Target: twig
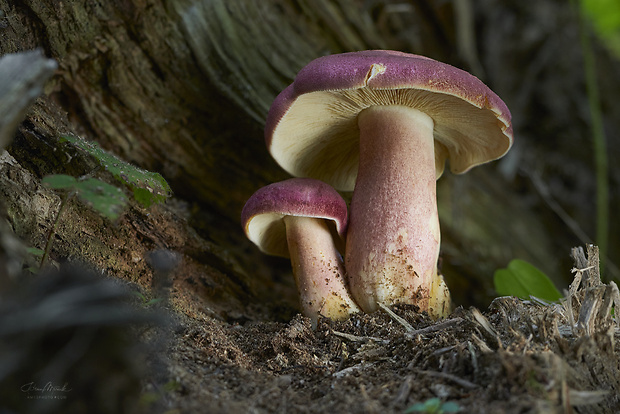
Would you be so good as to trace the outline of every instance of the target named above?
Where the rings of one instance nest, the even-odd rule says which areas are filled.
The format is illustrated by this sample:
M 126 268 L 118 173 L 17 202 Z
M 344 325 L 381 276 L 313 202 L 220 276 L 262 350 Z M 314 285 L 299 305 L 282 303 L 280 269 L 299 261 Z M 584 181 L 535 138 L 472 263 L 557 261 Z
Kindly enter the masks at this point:
M 574 293 L 572 290 L 572 283 L 569 291 L 564 290 L 566 300 L 565 305 L 565 309 L 567 313 L 571 334 L 575 337 L 575 325 L 573 309 L 573 303 Z
M 441 330 L 461 323 L 463 319 L 457 316 L 456 318 L 443 321 L 429 326 L 424 328 L 407 332 L 406 335 L 409 338 L 414 338 L 419 335 L 424 335 L 433 332 Z
M 611 288 L 612 292 L 612 296 L 614 304 L 616 325 L 620 328 L 620 291 L 616 283 L 612 281 L 609 284 Z
M 349 374 L 355 371 L 364 369 L 373 365 L 372 363 L 364 362 L 361 363 L 336 372 L 332 374 L 332 376 L 337 377 L 341 377 Z
M 379 302 L 378 306 L 387 313 L 393 319 L 404 327 L 407 331 L 408 332 L 414 332 L 415 330 L 407 321 L 399 316 L 391 310 L 386 306 L 380 303 Z
M 465 388 L 474 389 L 478 387 L 478 385 L 469 381 L 456 376 L 451 374 L 441 372 L 429 371 L 420 371 L 420 373 L 449 380 Z
M 366 342 L 371 341 L 384 343 L 388 343 L 390 341 L 389 340 L 373 337 L 363 336 L 358 336 L 346 333 L 335 331 L 331 331 L 335 335 L 353 342 Z
M 453 319 L 442 321 L 421 329 L 414 329 L 406 320 L 399 316 L 391 310 L 386 306 L 382 304 L 378 304 L 380 308 L 386 312 L 392 318 L 400 324 L 405 327 L 406 331 L 406 337 L 410 339 L 414 338 L 419 335 L 422 335 L 441 330 L 454 325 L 461 323 L 464 319 L 458 317 Z
M 472 308 L 472 314 L 476 322 L 480 325 L 489 336 L 493 338 L 498 338 L 498 335 L 488 321 L 477 308 Z
M 49 255 L 55 234 L 61 217 L 70 199 L 74 193 L 72 192 L 62 196 L 60 206 L 54 222 L 48 236 L 45 247 L 43 256 L 40 263 L 40 269 L 42 270 Z
M 472 339 L 475 344 L 480 348 L 481 352 L 486 353 L 492 353 L 493 351 L 484 341 L 475 334 L 472 334 Z

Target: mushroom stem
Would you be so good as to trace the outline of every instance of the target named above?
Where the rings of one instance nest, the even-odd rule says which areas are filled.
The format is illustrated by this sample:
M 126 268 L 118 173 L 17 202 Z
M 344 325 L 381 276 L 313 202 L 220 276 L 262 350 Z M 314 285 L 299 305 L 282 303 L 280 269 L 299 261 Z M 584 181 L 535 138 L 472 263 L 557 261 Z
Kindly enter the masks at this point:
M 319 315 L 332 319 L 343 319 L 354 313 L 359 311 L 359 307 L 353 302 L 347 289 L 344 277 L 345 273 L 342 259 L 335 245 L 329 229 L 324 219 L 295 216 L 286 216 L 284 219 L 288 244 L 292 267 L 300 297 L 300 302 L 303 314 L 316 321 Z
M 364 311 L 371 312 L 377 309 L 377 302 L 388 305 L 398 303 L 414 304 L 438 317 L 449 309 L 449 295 L 441 277 L 436 273 L 440 242 L 440 234 L 436 200 L 436 177 L 433 130 L 434 122 L 429 116 L 418 110 L 403 106 L 373 106 L 359 113 L 358 122 L 360 133 L 360 158 L 357 179 L 352 199 L 349 226 L 346 241 L 346 266 L 353 297 Z

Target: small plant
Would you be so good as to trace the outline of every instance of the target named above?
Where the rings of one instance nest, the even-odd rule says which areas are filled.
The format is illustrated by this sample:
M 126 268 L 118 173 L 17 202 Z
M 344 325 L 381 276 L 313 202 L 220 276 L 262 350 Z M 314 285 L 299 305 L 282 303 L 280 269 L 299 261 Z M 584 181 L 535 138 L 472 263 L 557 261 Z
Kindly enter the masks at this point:
M 121 189 L 94 178 L 88 178 L 84 180 L 77 179 L 74 177 L 62 174 L 45 176 L 42 181 L 48 187 L 59 190 L 66 190 L 65 196 L 61 205 L 61 211 L 68 200 L 75 195 L 105 217 L 111 220 L 116 220 L 127 204 L 127 199 Z
M 63 136 L 59 142 L 67 142 L 79 150 L 89 155 L 98 162 L 100 166 L 110 173 L 133 192 L 134 199 L 145 208 L 157 203 L 160 203 L 170 196 L 171 192 L 170 186 L 160 174 L 144 170 L 137 167 L 120 159 L 114 155 L 104 150 L 96 142 L 90 142 L 78 137 L 72 136 Z
M 48 257 L 59 221 L 70 199 L 76 196 L 106 218 L 113 221 L 117 219 L 125 208 L 128 201 L 123 191 L 117 187 L 95 178 L 89 178 L 79 179 L 65 174 L 57 174 L 44 177 L 42 182 L 51 188 L 63 191 L 61 204 L 45 246 L 39 268 L 43 267 Z M 124 161 L 105 151 L 97 144 L 72 136 L 63 136 L 60 141 L 69 143 L 79 150 L 89 155 L 103 168 L 132 191 L 134 199 L 145 208 L 157 203 L 161 203 L 172 194 L 170 187 L 164 178 L 158 173 L 146 171 Z M 39 255 L 40 251 L 32 250 L 30 254 Z M 31 267 L 30 271 L 37 271 Z
M 62 174 L 45 176 L 41 182 L 53 189 L 64 190 L 60 207 L 48 236 L 43 255 L 40 264 L 41 269 L 47 260 L 56 231 L 61 217 L 70 199 L 75 195 L 105 217 L 111 220 L 117 219 L 127 203 L 127 199 L 121 189 L 94 178 L 89 178 L 82 180 L 77 179 L 74 177 Z
M 44 255 L 44 250 L 32 247 L 28 247 L 25 252 L 35 260 L 38 258 L 40 264 L 41 259 Z M 35 266 L 30 266 L 26 267 L 26 270 L 32 273 L 36 273 L 41 265 L 33 265 Z
M 514 259 L 508 264 L 507 268 L 495 270 L 494 281 L 495 288 L 498 294 L 504 296 L 516 296 L 523 299 L 528 299 L 532 296 L 551 302 L 558 301 L 562 296 L 547 275 L 531 264 L 525 261 L 518 259 Z
M 459 412 L 460 408 L 457 403 L 453 402 L 443 402 L 438 398 L 431 398 L 422 403 L 417 403 L 411 406 L 404 412 L 405 414 L 412 413 L 440 414 L 450 413 L 454 413 Z
M 156 298 L 150 299 L 145 295 L 140 292 L 134 292 L 134 293 L 141 301 L 142 306 L 145 307 L 145 308 L 160 302 L 164 299 L 162 298 Z

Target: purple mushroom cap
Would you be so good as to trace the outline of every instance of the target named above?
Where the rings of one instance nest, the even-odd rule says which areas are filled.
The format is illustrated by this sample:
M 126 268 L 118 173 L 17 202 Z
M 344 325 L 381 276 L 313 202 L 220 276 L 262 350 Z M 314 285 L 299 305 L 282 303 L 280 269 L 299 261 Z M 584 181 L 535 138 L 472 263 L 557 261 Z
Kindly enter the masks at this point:
M 374 50 L 325 56 L 311 62 L 299 72 L 294 82 L 279 94 L 273 103 L 267 117 L 265 135 L 267 146 L 275 160 L 290 174 L 300 177 L 312 177 L 325 181 L 340 190 L 351 191 L 354 187 L 359 159 L 357 146 L 359 134 L 356 120 L 359 113 L 371 105 L 402 105 L 415 108 L 429 115 L 434 122 L 436 177 L 441 177 L 446 159 L 450 159 L 450 168 L 453 173 L 464 173 L 474 166 L 500 158 L 511 148 L 513 137 L 510 112 L 502 100 L 476 77 L 453 66 L 420 56 L 392 51 Z
M 347 205 L 338 192 L 329 185 L 316 179 L 304 178 L 294 178 L 271 184 L 260 189 L 253 194 L 244 206 L 241 215 L 241 224 L 248 238 L 260 248 L 264 253 L 277 256 L 289 257 L 286 235 L 286 229 L 283 218 L 287 216 L 309 217 L 328 220 L 334 224 L 336 233 L 343 241 L 345 236 L 348 216 Z

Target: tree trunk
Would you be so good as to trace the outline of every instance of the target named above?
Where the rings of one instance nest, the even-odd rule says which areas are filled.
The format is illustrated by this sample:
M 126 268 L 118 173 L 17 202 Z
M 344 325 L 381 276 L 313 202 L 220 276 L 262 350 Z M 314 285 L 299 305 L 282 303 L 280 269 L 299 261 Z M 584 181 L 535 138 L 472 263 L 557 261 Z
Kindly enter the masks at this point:
M 568 277 L 563 255 L 580 241 L 549 208 L 548 199 L 536 192 L 528 177 L 514 162 L 532 165 L 550 151 L 546 143 L 525 154 L 524 143 L 540 142 L 534 128 L 542 123 L 526 104 L 536 98 L 557 113 L 557 101 L 545 102 L 539 91 L 522 84 L 521 65 L 514 62 L 529 53 L 523 45 L 519 50 L 496 16 L 528 16 L 524 6 L 500 6 L 490 0 L 474 6 L 417 1 L 395 8 L 388 2 L 374 2 L 373 7 L 360 0 L 111 0 L 0 0 L 1 55 L 39 47 L 59 65 L 41 97 L 29 110 L 2 162 L 1 186 L 7 216 L 15 234 L 29 246 L 43 248 L 59 206 L 59 197 L 39 183 L 40 178 L 51 173 L 104 176 L 92 162 L 58 140 L 65 134 L 81 136 L 146 169 L 159 172 L 172 184 L 175 200 L 147 211 L 135 205 L 113 226 L 77 202 L 72 202 L 57 232 L 51 257 L 86 259 L 112 274 L 149 286 L 153 274 L 144 257 L 153 249 L 168 249 L 184 257 L 175 274 L 175 290 L 179 305 L 190 312 L 204 312 L 221 317 L 256 318 L 255 310 L 248 310 L 247 303 L 294 305 L 296 299 L 288 262 L 263 257 L 245 238 L 238 223 L 240 211 L 250 194 L 264 185 L 287 177 L 266 152 L 262 132 L 263 121 L 273 98 L 293 79 L 297 71 L 312 59 L 325 54 L 364 49 L 383 48 L 415 52 L 466 68 L 472 68 L 513 107 L 517 145 L 514 157 L 504 163 L 480 167 L 463 177 L 446 176 L 438 183 L 443 269 L 459 304 L 483 303 L 493 296 L 492 272 L 516 256 L 531 261 L 562 283 Z M 559 24 L 576 23 L 558 2 L 549 1 Z M 573 144 L 566 142 L 555 148 L 555 165 L 562 165 L 571 158 L 562 150 Z M 532 67 L 532 78 L 550 78 L 553 69 Z M 576 216 L 591 220 L 590 204 L 574 209 Z M 495 44 L 501 36 L 516 54 L 510 57 Z M 539 53 L 544 60 L 563 49 L 556 46 Z M 583 170 L 583 187 L 592 188 L 587 165 Z M 580 69 L 571 69 L 570 76 L 580 77 Z M 587 126 L 582 123 L 575 128 L 585 134 Z M 571 177 L 575 172 L 560 171 L 560 175 Z M 583 96 L 579 90 L 569 96 Z

